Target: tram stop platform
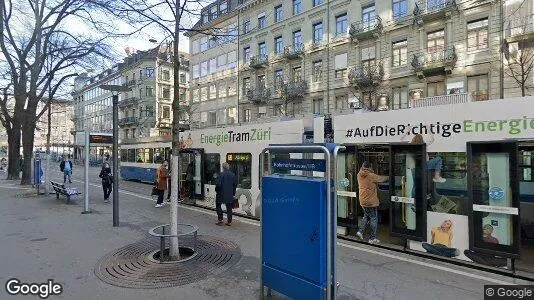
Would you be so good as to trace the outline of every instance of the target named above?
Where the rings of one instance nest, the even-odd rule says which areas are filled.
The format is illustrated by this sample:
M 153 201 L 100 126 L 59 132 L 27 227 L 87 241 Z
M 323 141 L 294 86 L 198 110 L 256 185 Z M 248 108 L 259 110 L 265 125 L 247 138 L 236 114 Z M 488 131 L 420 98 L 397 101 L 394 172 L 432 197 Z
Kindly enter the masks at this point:
M 155 259 L 145 257 L 159 247 L 159 241 L 150 237 L 147 230 L 169 222 L 169 206 L 154 208 L 149 185 L 121 181 L 120 204 L 120 227 L 112 227 L 112 205 L 103 202 L 99 178 L 95 175 L 90 184 L 90 206 L 93 213 L 83 215 L 83 197 L 69 204 L 53 195 L 36 195 L 36 191 L 30 187 L 22 187 L 15 182 L 0 180 L 0 235 L 2 243 L 0 250 L 0 281 L 4 286 L 9 279 L 16 278 L 25 283 L 46 283 L 49 278 L 62 285 L 62 294 L 48 297 L 49 299 L 259 299 L 260 243 L 260 230 L 258 221 L 236 217 L 233 226 L 216 226 L 216 212 L 184 205 L 179 205 L 179 222 L 198 226 L 198 243 L 192 246 L 193 241 L 189 236 L 182 239 L 183 246 L 196 248 L 198 253 L 178 266 L 167 264 L 163 266 Z M 336 265 L 339 284 L 338 299 L 484 299 L 484 285 L 499 284 L 534 284 L 530 282 L 382 249 L 360 243 L 338 240 Z M 0 292 L 0 299 L 13 299 L 4 288 Z M 82 182 L 75 177 L 72 186 L 82 190 Z M 273 299 L 284 299 L 279 295 L 274 294 Z M 28 295 L 28 299 L 36 298 Z

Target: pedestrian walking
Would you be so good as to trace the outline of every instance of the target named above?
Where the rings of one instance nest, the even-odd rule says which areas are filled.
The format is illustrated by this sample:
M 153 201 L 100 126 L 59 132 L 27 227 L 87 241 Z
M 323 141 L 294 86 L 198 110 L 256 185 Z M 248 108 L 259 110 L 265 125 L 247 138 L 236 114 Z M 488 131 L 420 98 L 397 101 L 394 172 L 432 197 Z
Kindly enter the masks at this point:
M 188 195 L 190 200 L 192 200 L 195 194 L 194 190 L 195 188 L 194 175 L 195 165 L 194 161 L 193 161 L 189 163 L 189 164 L 186 171 L 186 179 L 188 186 Z
M 102 180 L 102 186 L 104 194 L 104 200 L 105 202 L 109 202 L 109 197 L 112 191 L 113 177 L 110 165 L 106 162 L 102 164 L 101 172 L 100 172 L 99 176 Z
M 72 183 L 71 179 L 73 166 L 71 161 L 70 158 L 70 153 L 65 161 L 64 159 L 60 164 L 60 170 L 63 172 L 64 176 L 64 182 L 65 184 L 67 180 L 67 178 L 69 183 Z
M 237 185 L 237 180 L 235 174 L 229 170 L 229 165 L 226 161 L 222 165 L 223 171 L 218 175 L 215 188 L 216 194 L 216 208 L 218 219 L 217 225 L 223 225 L 223 213 L 221 205 L 225 203 L 227 214 L 227 221 L 226 225 L 231 226 L 232 224 L 232 211 Z
M 164 161 L 157 171 L 157 184 L 158 198 L 157 202 L 155 206 L 156 208 L 163 207 L 164 205 L 163 200 L 165 192 L 166 189 L 167 191 L 168 171 L 168 162 Z
M 370 163 L 366 161 L 363 164 L 357 176 L 359 191 L 359 200 L 364 213 L 363 220 L 363 226 L 358 230 L 357 235 L 359 238 L 363 240 L 363 235 L 366 229 L 369 227 L 371 231 L 369 241 L 370 244 L 377 244 L 380 242 L 376 237 L 378 222 L 377 216 L 379 203 L 378 194 L 377 183 L 386 181 L 389 177 L 376 175 L 373 171 Z

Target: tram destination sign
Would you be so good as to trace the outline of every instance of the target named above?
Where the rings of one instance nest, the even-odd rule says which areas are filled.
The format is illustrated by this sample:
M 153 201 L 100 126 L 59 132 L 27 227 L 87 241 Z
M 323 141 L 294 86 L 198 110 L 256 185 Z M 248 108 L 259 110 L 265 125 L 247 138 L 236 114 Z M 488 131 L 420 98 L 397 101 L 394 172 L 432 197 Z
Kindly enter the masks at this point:
M 96 134 L 90 134 L 89 139 L 90 144 L 113 144 L 113 137 L 112 135 Z
M 326 172 L 326 165 L 325 160 L 319 159 L 286 159 L 274 158 L 271 160 L 272 164 L 273 170 L 276 174 L 276 172 L 296 170 L 299 171 L 309 171 Z

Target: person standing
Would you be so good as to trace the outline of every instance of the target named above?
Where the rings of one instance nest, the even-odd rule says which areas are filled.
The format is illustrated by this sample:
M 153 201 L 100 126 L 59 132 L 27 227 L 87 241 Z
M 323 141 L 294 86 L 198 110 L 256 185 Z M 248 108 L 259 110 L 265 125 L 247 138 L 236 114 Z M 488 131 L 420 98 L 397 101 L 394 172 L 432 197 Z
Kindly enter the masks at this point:
M 109 202 L 109 195 L 111 194 L 112 190 L 113 178 L 110 166 L 106 161 L 102 166 L 101 172 L 100 172 L 99 176 L 102 180 L 102 185 L 104 193 L 104 200 L 105 202 Z
M 60 164 L 60 170 L 63 172 L 64 176 L 64 182 L 65 184 L 67 180 L 67 178 L 69 183 L 72 183 L 71 179 L 72 171 L 72 163 L 70 159 L 70 153 L 65 161 L 64 159 Z
M 194 161 L 193 161 L 189 163 L 189 164 L 186 171 L 186 181 L 188 185 L 188 192 L 189 200 L 192 200 L 195 194 L 194 190 L 195 188 L 194 176 L 194 172 L 195 166 Z
M 217 225 L 223 225 L 223 213 L 221 205 L 225 204 L 227 212 L 227 221 L 226 225 L 231 227 L 232 223 L 232 208 L 236 191 L 237 185 L 237 179 L 234 173 L 229 170 L 229 165 L 226 161 L 222 165 L 223 171 L 218 175 L 215 188 L 216 194 L 216 208 L 218 219 Z
M 163 200 L 165 192 L 167 188 L 168 174 L 168 162 L 164 161 L 157 171 L 157 182 L 158 198 L 157 202 L 155 206 L 156 208 L 163 207 L 164 205 Z
M 369 241 L 370 244 L 376 244 L 380 243 L 376 236 L 378 221 L 377 216 L 379 203 L 378 194 L 377 183 L 386 181 L 389 177 L 376 175 L 373 171 L 370 163 L 366 161 L 363 163 L 361 168 L 357 175 L 359 190 L 359 198 L 360 204 L 364 211 L 363 226 L 358 230 L 357 235 L 359 238 L 363 240 L 363 234 L 368 226 L 371 230 Z

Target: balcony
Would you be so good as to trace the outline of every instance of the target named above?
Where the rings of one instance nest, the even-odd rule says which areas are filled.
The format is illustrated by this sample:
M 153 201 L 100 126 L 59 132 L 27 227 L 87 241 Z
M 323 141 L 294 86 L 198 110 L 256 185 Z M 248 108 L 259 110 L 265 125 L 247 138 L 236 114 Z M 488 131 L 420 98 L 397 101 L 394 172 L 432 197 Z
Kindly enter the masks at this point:
M 455 67 L 457 59 L 457 55 L 455 51 L 455 46 L 445 47 L 447 48 L 431 52 L 425 53 L 414 54 L 411 64 L 419 78 L 420 79 L 431 76 L 451 74 L 453 68 Z
M 135 79 L 131 79 L 133 80 L 130 80 L 124 83 L 123 86 L 130 87 L 136 84 L 136 80 Z
M 135 125 L 139 122 L 138 121 L 136 117 L 126 117 L 118 120 L 118 125 L 121 126 Z
M 251 68 L 256 69 L 265 68 L 268 64 L 268 56 L 266 55 L 261 55 L 257 56 L 251 57 L 249 65 Z
M 473 100 L 470 93 L 462 93 L 460 94 L 442 95 L 438 96 L 428 97 L 420 99 L 414 100 L 410 100 L 410 107 L 415 108 L 434 106 L 443 105 L 449 105 L 463 103 L 472 102 Z
M 521 42 L 534 41 L 534 14 L 521 18 L 517 18 L 510 20 L 506 26 L 506 41 L 509 43 Z
M 366 87 L 376 86 L 380 84 L 384 76 L 384 71 L 382 63 L 377 64 L 368 66 L 361 66 L 349 68 L 348 77 L 350 84 L 361 88 Z
M 267 102 L 267 101 L 271 96 L 271 90 L 267 88 L 263 87 L 259 87 L 255 89 L 250 89 L 246 92 L 247 100 L 251 102 L 256 104 L 263 103 Z
M 130 106 L 137 105 L 139 100 L 137 97 L 131 97 L 126 99 L 125 99 L 118 103 L 119 108 L 124 108 Z
M 294 46 L 286 46 L 284 49 L 283 57 L 288 60 L 292 60 L 301 58 L 304 52 L 303 49 L 304 48 L 302 44 L 298 44 Z
M 378 37 L 382 33 L 383 27 L 382 21 L 380 17 L 376 16 L 375 18 L 367 21 L 363 21 L 357 22 L 352 24 L 349 30 L 349 34 L 354 41 L 358 41 L 374 37 Z
M 453 11 L 458 11 L 458 7 L 455 0 L 423 0 L 415 3 L 415 7 L 413 12 L 414 18 L 414 24 L 422 25 L 426 22 L 445 18 L 445 17 L 450 15 Z
M 281 93 L 283 98 L 290 101 L 295 100 L 301 100 L 304 98 L 304 94 L 306 93 L 308 89 L 308 85 L 306 81 L 302 80 L 294 80 L 296 81 L 289 82 L 285 82 L 282 87 Z

